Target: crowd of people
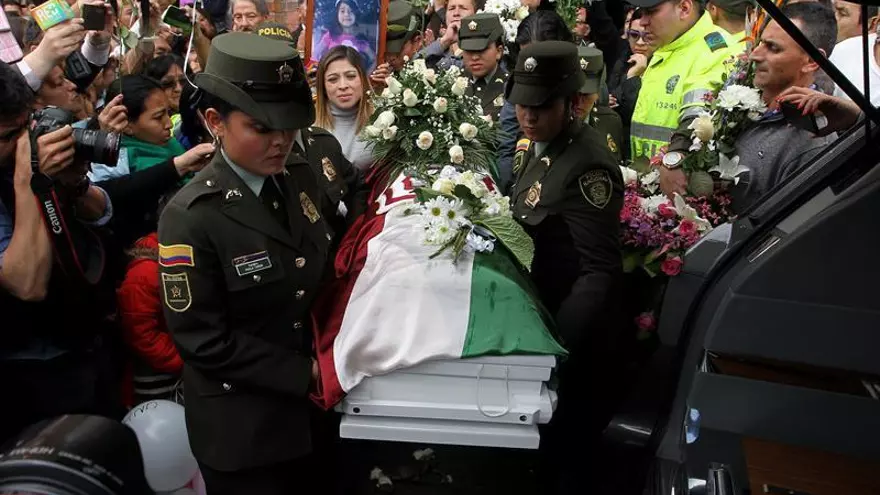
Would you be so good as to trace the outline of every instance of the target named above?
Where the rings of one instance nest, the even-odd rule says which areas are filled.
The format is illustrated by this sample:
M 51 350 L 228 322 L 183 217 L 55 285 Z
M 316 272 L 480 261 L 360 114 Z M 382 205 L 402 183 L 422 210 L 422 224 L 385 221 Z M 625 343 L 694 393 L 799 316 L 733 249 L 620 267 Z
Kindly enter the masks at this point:
M 0 380 L 11 404 L 0 426 L 0 442 L 37 420 L 67 413 L 89 413 L 121 418 L 131 406 L 153 398 L 185 402 L 190 441 L 210 493 L 290 493 L 328 465 L 301 461 L 334 441 L 331 421 L 307 401 L 320 373 L 313 352 L 310 305 L 333 269 L 335 250 L 375 193 L 373 149 L 361 136 L 375 115 L 371 101 L 409 61 L 420 60 L 437 72 L 458 66 L 468 78 L 467 91 L 501 130 L 494 182 L 510 197 L 513 214 L 535 241 L 532 281 L 572 356 L 560 371 L 560 407 L 544 438 L 559 493 L 579 493 L 585 461 L 569 452 L 592 444 L 608 420 L 624 385 L 613 378 L 630 336 L 621 334 L 622 265 L 619 228 L 624 186 L 620 166 L 648 161 L 666 150 L 658 169 L 662 193 L 688 195 L 688 178 L 680 165 L 692 148 L 691 124 L 708 105 L 706 96 L 725 83 L 730 60 L 747 55 L 767 110 L 736 140 L 736 154 L 747 169 L 731 187 L 734 213 L 743 213 L 769 191 L 793 177 L 832 141 L 865 117 L 781 25 L 771 19 L 758 39 L 749 39 L 757 7 L 752 0 L 597 0 L 583 3 L 569 26 L 549 0 L 522 0 L 528 11 L 514 36 L 477 0 L 435 0 L 427 8 L 399 0 L 388 1 L 383 54 L 345 40 L 354 2 L 336 1 L 340 30 L 326 35 L 314 64 L 305 61 L 307 2 L 292 0 L 277 23 L 264 0 L 213 0 L 180 6 L 193 21 L 192 36 L 161 21 L 174 0 L 152 0 L 149 13 L 130 0 L 73 2 L 75 12 L 88 5 L 104 8 L 104 30 L 86 30 L 80 17 L 41 29 L 21 0 L 3 0 L 4 11 L 24 57 L 0 64 L 0 292 L 4 332 L 0 355 Z M 842 0 L 790 1 L 781 10 L 858 89 L 863 89 L 861 6 Z M 880 102 L 880 50 L 876 7 L 869 7 L 872 47 L 870 100 Z M 793 126 L 780 109 L 782 102 L 822 117 L 816 130 Z M 87 61 L 87 71 L 72 70 L 71 57 Z

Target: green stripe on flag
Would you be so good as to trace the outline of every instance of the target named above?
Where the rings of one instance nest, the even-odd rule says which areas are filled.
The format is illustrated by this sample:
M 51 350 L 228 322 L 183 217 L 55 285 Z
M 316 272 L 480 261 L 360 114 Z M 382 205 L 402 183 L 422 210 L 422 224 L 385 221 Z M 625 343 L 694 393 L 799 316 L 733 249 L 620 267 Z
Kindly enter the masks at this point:
M 462 352 L 462 357 L 472 357 L 490 354 L 543 354 L 566 355 L 566 351 L 553 337 L 549 329 L 552 323 L 545 310 L 531 290 L 531 285 L 522 272 L 517 269 L 507 252 L 497 251 L 490 253 L 476 253 L 473 263 L 470 297 L 470 310 L 467 333 Z

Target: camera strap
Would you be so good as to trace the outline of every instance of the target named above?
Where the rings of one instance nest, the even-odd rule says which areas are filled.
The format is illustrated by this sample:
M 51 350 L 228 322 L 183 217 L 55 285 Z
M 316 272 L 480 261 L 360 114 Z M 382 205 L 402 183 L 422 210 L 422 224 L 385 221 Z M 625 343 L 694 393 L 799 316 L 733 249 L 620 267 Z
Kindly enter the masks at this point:
M 30 185 L 35 195 L 52 244 L 55 257 L 65 274 L 89 285 L 96 285 L 102 276 L 104 268 L 104 251 L 101 241 L 92 230 L 75 220 L 72 225 L 67 222 L 52 179 L 41 173 L 35 167 Z

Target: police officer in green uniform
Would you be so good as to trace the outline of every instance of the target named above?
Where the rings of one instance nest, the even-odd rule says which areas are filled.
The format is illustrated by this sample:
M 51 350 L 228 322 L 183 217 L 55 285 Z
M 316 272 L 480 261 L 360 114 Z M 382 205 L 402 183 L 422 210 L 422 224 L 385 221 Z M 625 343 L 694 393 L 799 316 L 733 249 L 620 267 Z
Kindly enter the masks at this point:
M 600 94 L 602 83 L 605 79 L 605 68 L 602 51 L 594 47 L 578 46 L 579 64 L 586 77 L 586 81 L 579 91 L 580 96 L 576 104 L 575 112 L 578 118 L 584 121 L 605 137 L 608 148 L 616 158 L 619 164 L 624 160 L 620 145 L 623 141 L 623 126 L 620 117 L 613 109 L 600 103 Z
M 319 373 L 313 356 L 309 308 L 326 271 L 331 234 L 322 209 L 325 193 L 307 162 L 300 161 L 287 165 L 297 130 L 309 126 L 315 115 L 302 63 L 292 45 L 249 33 L 229 33 L 214 38 L 206 69 L 195 77 L 201 111 L 220 145 L 211 163 L 186 185 L 165 208 L 159 224 L 160 295 L 167 324 L 185 365 L 183 373 L 189 441 L 210 494 L 287 494 L 303 490 L 315 477 L 311 454 L 314 449 L 310 423 L 316 413 L 307 396 Z
M 483 114 L 492 116 L 493 121 L 497 123 L 499 114 L 504 102 L 503 94 L 508 75 L 507 71 L 501 66 L 500 62 L 504 52 L 504 31 L 499 18 L 496 14 L 482 13 L 463 18 L 459 32 L 459 46 L 464 51 L 463 58 L 464 66 L 471 80 L 466 95 L 479 97 L 481 103 Z
M 605 137 L 573 115 L 574 102 L 586 79 L 574 44 L 560 41 L 546 41 L 528 45 L 520 52 L 506 98 L 515 105 L 520 127 L 530 142 L 525 144 L 512 195 L 514 216 L 534 238 L 535 253 L 531 274 L 542 303 L 554 317 L 559 336 L 570 353 L 569 359 L 559 368 L 559 405 L 547 430 L 542 433 L 542 452 L 554 472 L 547 477 L 564 493 L 581 493 L 591 480 L 581 476 L 592 462 L 590 448 L 610 417 L 609 396 L 616 363 L 613 358 L 619 315 L 619 286 L 622 275 L 619 235 L 619 215 L 623 201 L 623 184 L 618 162 L 609 149 Z
M 309 126 L 296 131 L 293 151 L 289 158 L 288 165 L 303 163 L 309 164 L 316 176 L 318 183 L 325 192 L 327 200 L 322 214 L 334 232 L 334 244 L 339 241 L 344 234 L 347 227 L 360 214 L 365 210 L 368 192 L 362 173 L 350 163 L 343 153 L 340 143 L 329 131 L 316 126 Z M 293 39 L 290 33 L 277 23 L 267 22 L 259 25 L 256 30 L 259 35 L 292 43 Z M 313 123 L 313 119 L 307 122 Z

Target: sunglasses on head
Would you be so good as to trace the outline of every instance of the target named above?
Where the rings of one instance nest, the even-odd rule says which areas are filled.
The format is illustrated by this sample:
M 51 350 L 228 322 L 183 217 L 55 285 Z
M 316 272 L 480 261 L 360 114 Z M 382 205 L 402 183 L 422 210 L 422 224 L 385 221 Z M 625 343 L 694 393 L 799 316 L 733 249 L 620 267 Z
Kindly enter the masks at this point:
M 630 40 L 634 42 L 640 39 L 646 44 L 650 43 L 652 39 L 650 34 L 646 32 L 639 31 L 633 30 L 628 30 L 626 34 Z

